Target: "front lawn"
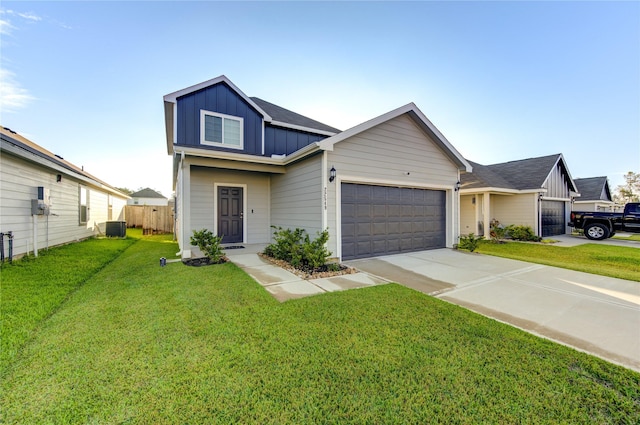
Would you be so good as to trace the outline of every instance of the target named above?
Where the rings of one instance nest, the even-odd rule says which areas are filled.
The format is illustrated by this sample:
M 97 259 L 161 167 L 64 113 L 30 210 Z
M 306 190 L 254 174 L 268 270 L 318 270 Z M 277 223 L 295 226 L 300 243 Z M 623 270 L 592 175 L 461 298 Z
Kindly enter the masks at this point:
M 0 343 L 0 377 L 20 349 L 35 333 L 40 323 L 55 312 L 73 292 L 97 272 L 118 256 L 135 241 L 131 239 L 92 239 L 81 243 L 71 244 L 46 250 L 40 250 L 38 258 L 26 257 L 21 260 L 3 264 L 0 270 L 0 279 L 2 287 L 2 295 L 0 313 L 2 323 Z
M 640 249 L 600 244 L 587 244 L 571 247 L 563 247 L 545 244 L 540 244 L 517 242 L 493 243 L 489 241 L 483 241 L 475 251 L 480 253 L 575 270 L 595 274 L 636 281 L 640 281 Z
M 1 399 L 3 423 L 138 423 L 142 424 L 205 423 L 560 423 L 638 423 L 640 419 L 640 374 L 543 339 L 396 284 L 325 294 L 279 304 L 260 286 L 233 264 L 191 268 L 175 262 L 159 268 L 158 257 L 171 257 L 178 247 L 159 239 L 142 238 L 78 289 L 54 314 L 45 319 L 5 374 Z

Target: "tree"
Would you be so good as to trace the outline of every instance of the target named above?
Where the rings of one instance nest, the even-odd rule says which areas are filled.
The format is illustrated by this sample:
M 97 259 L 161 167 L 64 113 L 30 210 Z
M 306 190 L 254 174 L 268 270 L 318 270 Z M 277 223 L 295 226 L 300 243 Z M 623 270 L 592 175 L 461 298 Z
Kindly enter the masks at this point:
M 127 195 L 132 195 L 130 194 L 134 193 L 132 190 L 125 187 L 116 187 L 117 190 Z
M 626 184 L 617 186 L 616 192 L 614 196 L 614 200 L 618 203 L 623 204 L 630 202 L 640 202 L 640 173 L 636 173 L 629 171 L 624 177 Z

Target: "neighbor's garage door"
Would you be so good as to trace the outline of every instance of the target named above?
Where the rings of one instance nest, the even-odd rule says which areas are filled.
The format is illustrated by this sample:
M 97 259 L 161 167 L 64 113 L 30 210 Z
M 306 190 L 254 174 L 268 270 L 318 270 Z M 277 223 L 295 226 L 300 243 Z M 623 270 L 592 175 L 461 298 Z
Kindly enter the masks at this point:
M 445 247 L 446 239 L 446 191 L 343 183 L 341 187 L 341 206 L 342 258 L 346 260 L 351 259 Z
M 543 237 L 565 234 L 565 223 L 566 219 L 565 214 L 565 203 L 557 201 L 550 201 L 542 200 L 541 205 L 542 231 Z

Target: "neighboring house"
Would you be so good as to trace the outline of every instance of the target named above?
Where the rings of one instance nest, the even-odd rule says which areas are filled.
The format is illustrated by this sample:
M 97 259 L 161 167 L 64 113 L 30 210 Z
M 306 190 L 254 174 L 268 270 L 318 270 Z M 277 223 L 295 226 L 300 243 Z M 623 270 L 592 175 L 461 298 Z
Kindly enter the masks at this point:
M 461 233 L 489 236 L 490 222 L 495 219 L 505 226 L 511 224 L 529 226 L 533 229 L 536 235 L 544 237 L 567 233 L 572 198 L 579 195 L 562 154 L 556 154 L 547 156 L 514 161 L 486 166 L 471 162 L 473 169 L 472 173 L 466 172 L 461 174 Z
M 37 250 L 86 238 L 105 232 L 107 220 L 124 220 L 124 209 L 128 196 L 67 161 L 7 128 L 0 127 L 1 150 L 0 161 L 0 232 L 6 234 L 11 231 L 13 238 L 13 256 L 19 256 Z M 5 254 L 8 254 L 8 240 L 5 235 Z
M 153 190 L 149 188 L 146 188 L 135 192 L 130 195 L 131 199 L 127 200 L 127 205 L 138 205 L 161 206 L 168 206 L 168 199 L 160 193 Z
M 601 176 L 599 177 L 585 178 L 575 179 L 574 181 L 580 194 L 574 201 L 573 210 L 580 211 L 616 211 L 618 208 L 612 198 L 607 176 Z
M 451 247 L 459 240 L 457 186 L 461 170 L 472 171 L 469 164 L 413 103 L 406 105 L 345 131 L 339 130 L 255 97 L 248 97 L 224 75 L 164 96 L 167 150 L 174 158 L 174 182 L 176 194 L 176 232 L 182 257 L 190 257 L 194 248 L 189 241 L 193 231 L 206 228 L 223 237 L 224 244 L 265 243 L 271 242 L 273 227 L 304 228 L 313 237 L 325 228 L 329 231 L 328 249 L 340 260 L 434 248 Z

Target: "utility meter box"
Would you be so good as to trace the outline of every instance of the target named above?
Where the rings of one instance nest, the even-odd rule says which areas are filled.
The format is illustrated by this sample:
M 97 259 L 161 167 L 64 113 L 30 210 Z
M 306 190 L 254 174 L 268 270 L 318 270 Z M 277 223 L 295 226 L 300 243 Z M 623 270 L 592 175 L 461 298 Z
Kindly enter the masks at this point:
M 50 193 L 49 189 L 39 186 L 37 189 L 37 199 L 31 199 L 31 215 L 49 215 L 50 199 Z

